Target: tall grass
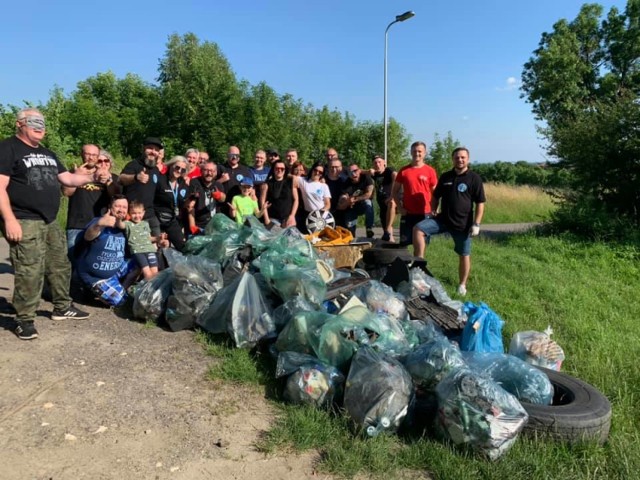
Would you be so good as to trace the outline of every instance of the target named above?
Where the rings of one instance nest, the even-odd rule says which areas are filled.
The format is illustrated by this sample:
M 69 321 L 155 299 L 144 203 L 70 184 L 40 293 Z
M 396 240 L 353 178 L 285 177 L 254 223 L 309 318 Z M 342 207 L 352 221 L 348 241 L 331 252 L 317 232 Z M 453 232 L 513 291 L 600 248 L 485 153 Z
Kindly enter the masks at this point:
M 483 223 L 506 223 L 539 222 L 547 220 L 556 207 L 551 196 L 538 187 L 524 186 L 516 186 L 486 182 L 485 187 L 486 202 Z

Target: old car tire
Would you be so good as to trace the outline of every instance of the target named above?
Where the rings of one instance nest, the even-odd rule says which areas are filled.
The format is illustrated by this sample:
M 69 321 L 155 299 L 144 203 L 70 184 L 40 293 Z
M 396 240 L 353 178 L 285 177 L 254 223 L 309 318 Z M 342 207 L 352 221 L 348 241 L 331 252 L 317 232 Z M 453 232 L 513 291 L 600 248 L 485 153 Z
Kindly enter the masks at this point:
M 549 438 L 570 443 L 574 443 L 586 441 L 595 441 L 601 445 L 605 442 L 609 433 L 611 421 L 611 406 L 609 401 L 599 390 L 587 383 L 574 377 L 560 372 L 538 367 L 547 374 L 554 388 L 554 397 L 551 405 L 541 405 L 522 402 L 523 406 L 529 415 L 529 419 L 524 428 L 524 433 L 531 435 Z
M 411 261 L 414 257 L 406 249 L 388 248 L 373 247 L 362 251 L 364 263 L 370 265 L 390 265 L 397 257 L 404 261 Z

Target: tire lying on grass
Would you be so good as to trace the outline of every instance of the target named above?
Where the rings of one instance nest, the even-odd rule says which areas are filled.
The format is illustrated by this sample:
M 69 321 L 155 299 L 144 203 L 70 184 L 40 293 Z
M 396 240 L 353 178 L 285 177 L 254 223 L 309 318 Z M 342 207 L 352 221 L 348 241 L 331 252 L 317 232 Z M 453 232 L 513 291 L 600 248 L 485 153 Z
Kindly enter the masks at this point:
M 596 388 L 583 381 L 563 373 L 538 367 L 547 374 L 554 388 L 554 397 L 551 405 L 540 405 L 521 402 L 530 417 L 522 432 L 528 435 L 552 439 L 570 443 L 574 443 L 594 441 L 602 445 L 608 438 L 611 422 L 611 406 L 609 400 Z

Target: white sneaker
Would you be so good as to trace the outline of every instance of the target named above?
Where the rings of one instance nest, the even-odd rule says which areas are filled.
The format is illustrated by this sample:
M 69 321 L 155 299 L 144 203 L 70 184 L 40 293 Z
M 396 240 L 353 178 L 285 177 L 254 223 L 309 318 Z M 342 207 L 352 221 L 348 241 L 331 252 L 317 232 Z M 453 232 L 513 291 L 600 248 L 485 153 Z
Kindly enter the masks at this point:
M 458 295 L 463 296 L 465 296 L 467 292 L 466 286 L 462 284 L 460 284 L 457 291 Z

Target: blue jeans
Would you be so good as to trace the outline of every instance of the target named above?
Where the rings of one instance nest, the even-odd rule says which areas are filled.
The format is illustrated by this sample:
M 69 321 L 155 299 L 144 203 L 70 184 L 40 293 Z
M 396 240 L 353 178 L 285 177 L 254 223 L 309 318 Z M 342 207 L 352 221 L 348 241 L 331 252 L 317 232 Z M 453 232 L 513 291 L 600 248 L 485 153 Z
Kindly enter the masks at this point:
M 372 229 L 374 224 L 374 210 L 372 201 L 368 198 L 367 200 L 363 200 L 356 203 L 350 208 L 345 211 L 345 218 L 346 226 L 355 237 L 358 216 L 365 215 L 365 226 L 367 230 Z
M 450 230 L 444 223 L 434 218 L 427 218 L 418 223 L 415 227 L 425 234 L 427 238 L 427 244 L 429 243 L 431 235 L 434 235 L 444 233 L 449 233 L 452 237 L 454 241 L 454 251 L 460 256 L 470 256 L 471 252 L 471 238 L 468 232 L 463 232 Z
M 80 234 L 84 232 L 84 229 L 66 229 L 66 235 L 69 259 L 73 262 L 73 249 L 76 244 L 77 238 Z

